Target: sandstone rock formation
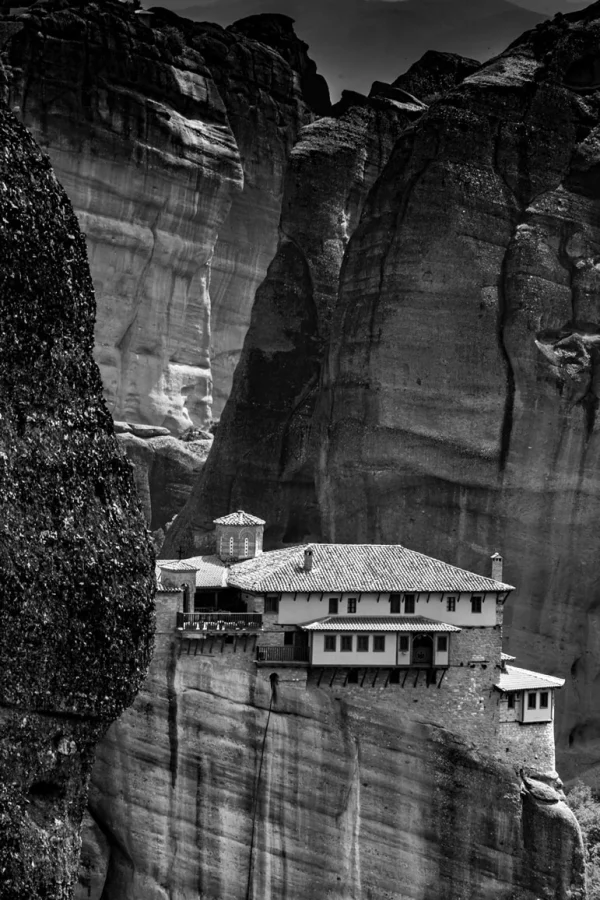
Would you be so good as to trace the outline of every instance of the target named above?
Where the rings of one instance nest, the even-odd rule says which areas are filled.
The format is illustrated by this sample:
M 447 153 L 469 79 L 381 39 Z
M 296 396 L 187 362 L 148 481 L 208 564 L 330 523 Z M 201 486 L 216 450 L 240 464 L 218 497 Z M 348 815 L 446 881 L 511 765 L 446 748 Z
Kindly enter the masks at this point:
M 206 900 L 301 900 L 312 897 L 424 900 L 457 900 L 464 897 L 575 900 L 584 896 L 582 844 L 577 823 L 559 794 L 553 792 L 552 803 L 537 799 L 540 783 L 527 778 L 527 788 L 515 772 L 478 752 L 451 732 L 428 723 L 421 717 L 399 718 L 384 688 L 344 689 L 301 689 L 283 671 L 273 701 L 269 679 L 255 675 L 254 654 L 227 645 L 225 653 L 183 653 L 173 628 L 174 616 L 159 613 L 157 645 L 149 676 L 133 707 L 110 729 L 99 750 L 89 799 L 93 817 L 109 844 L 102 855 L 96 836 L 89 844 L 88 869 L 83 874 L 77 900 L 200 896 Z
M 286 369 L 284 384 L 296 381 L 309 393 L 319 383 L 318 398 L 293 446 L 311 446 L 303 460 L 304 496 L 276 487 L 282 504 L 262 506 L 260 496 L 273 496 L 273 479 L 285 480 L 263 449 L 253 457 L 258 438 L 249 419 L 247 397 L 252 395 L 253 415 L 268 421 L 261 449 L 270 433 L 284 433 L 304 395 L 299 387 L 277 404 L 267 372 L 287 341 L 313 333 L 292 302 L 274 312 L 265 305 L 270 278 L 302 284 L 295 247 L 258 292 L 255 314 L 234 390 L 206 470 L 212 477 L 200 485 L 172 532 L 172 541 L 192 540 L 211 518 L 239 505 L 270 520 L 269 543 L 317 535 L 333 540 L 399 542 L 475 570 L 487 571 L 489 553 L 500 548 L 506 559 L 506 578 L 520 587 L 506 614 L 509 647 L 525 664 L 568 677 L 558 702 L 558 760 L 564 776 L 596 766 L 600 755 L 600 723 L 597 687 L 600 646 L 595 620 L 600 597 L 595 561 L 600 512 L 597 367 L 599 242 L 597 208 L 600 114 L 597 44 L 600 33 L 600 5 L 542 24 L 440 99 L 403 134 L 370 195 L 345 253 L 333 325 L 321 351 L 308 356 L 303 380 Z M 428 96 L 437 92 L 421 71 L 419 78 Z M 301 217 L 305 199 L 298 187 L 295 216 Z M 419 84 L 400 79 L 397 86 L 417 90 Z M 318 467 L 317 487 L 310 478 Z
M 332 311 L 336 301 L 340 269 L 348 241 L 357 225 L 368 193 L 386 164 L 399 133 L 416 115 L 414 105 L 388 98 L 389 86 L 381 86 L 378 94 L 368 98 L 347 94 L 336 108 L 337 117 L 325 117 L 305 127 L 291 154 L 285 184 L 278 250 L 263 284 L 257 292 L 251 325 L 234 381 L 235 391 L 220 420 L 215 453 L 210 456 L 195 493 L 196 498 L 177 521 L 174 532 L 167 539 L 166 553 L 173 555 L 179 545 L 198 548 L 210 544 L 215 510 L 236 509 L 237 497 L 243 496 L 246 506 L 268 521 L 270 544 L 297 540 L 320 533 L 319 515 L 315 492 L 314 463 L 318 452 L 310 431 L 322 357 L 330 337 Z
M 159 9 L 152 15 L 111 0 L 83 7 L 61 0 L 43 0 L 20 16 L 0 22 L 0 46 L 9 72 L 9 102 L 48 152 L 75 208 L 88 241 L 91 268 L 99 299 L 95 347 L 109 407 L 116 419 L 166 426 L 175 434 L 210 421 L 212 396 L 211 356 L 215 361 L 218 407 L 223 403 L 249 320 L 254 288 L 262 279 L 276 246 L 284 165 L 299 128 L 328 106 L 327 91 L 285 17 L 258 17 L 260 21 L 226 30 L 206 23 L 191 23 Z
M 71 206 L 53 174 L 48 158 L 40 153 L 26 129 L 0 105 L 0 607 L 0 897 L 4 900 L 68 900 L 77 871 L 80 825 L 96 743 L 110 722 L 133 700 L 149 661 L 152 637 L 153 555 L 134 491 L 130 467 L 117 447 L 109 414 L 103 400 L 99 372 L 92 358 L 95 302 L 84 242 Z
M 165 528 L 185 505 L 195 481 L 202 469 L 212 445 L 212 434 L 198 440 L 184 441 L 171 435 L 153 436 L 144 439 L 133 433 L 118 434 L 119 445 L 133 465 L 135 485 L 148 524 L 153 533 L 164 532 Z M 157 548 L 162 541 L 157 534 Z

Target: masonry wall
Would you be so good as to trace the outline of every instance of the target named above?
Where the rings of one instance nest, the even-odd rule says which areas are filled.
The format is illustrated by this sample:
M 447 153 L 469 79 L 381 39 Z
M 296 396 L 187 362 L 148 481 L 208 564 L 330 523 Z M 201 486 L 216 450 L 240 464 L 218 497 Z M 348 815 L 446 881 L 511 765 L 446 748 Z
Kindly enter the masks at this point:
M 498 750 L 497 755 L 499 759 L 512 765 L 516 768 L 534 769 L 541 772 L 555 772 L 555 755 L 554 722 L 527 724 L 504 722 L 498 724 L 498 736 L 497 740 Z

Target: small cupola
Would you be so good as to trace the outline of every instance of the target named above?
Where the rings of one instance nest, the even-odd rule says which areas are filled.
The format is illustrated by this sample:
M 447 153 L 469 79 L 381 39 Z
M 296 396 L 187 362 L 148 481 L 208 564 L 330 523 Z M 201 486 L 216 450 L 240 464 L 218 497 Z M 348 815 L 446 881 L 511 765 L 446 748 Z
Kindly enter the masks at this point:
M 255 557 L 262 553 L 264 527 L 265 521 L 242 510 L 237 511 L 214 520 L 216 544 L 216 553 L 223 562 L 235 562 Z
M 497 552 L 491 556 L 491 578 L 496 581 L 503 582 L 503 557 Z

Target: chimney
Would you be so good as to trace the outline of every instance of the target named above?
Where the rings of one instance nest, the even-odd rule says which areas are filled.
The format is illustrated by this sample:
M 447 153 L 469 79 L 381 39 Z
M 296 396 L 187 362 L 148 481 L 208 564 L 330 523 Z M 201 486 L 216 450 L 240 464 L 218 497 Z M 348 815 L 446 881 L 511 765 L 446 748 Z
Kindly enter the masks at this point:
M 313 553 L 312 549 L 308 547 L 304 551 L 304 571 L 309 573 L 312 569 L 313 561 Z
M 491 556 L 492 563 L 491 572 L 491 576 L 493 580 L 501 582 L 503 581 L 503 559 L 501 555 L 496 552 Z

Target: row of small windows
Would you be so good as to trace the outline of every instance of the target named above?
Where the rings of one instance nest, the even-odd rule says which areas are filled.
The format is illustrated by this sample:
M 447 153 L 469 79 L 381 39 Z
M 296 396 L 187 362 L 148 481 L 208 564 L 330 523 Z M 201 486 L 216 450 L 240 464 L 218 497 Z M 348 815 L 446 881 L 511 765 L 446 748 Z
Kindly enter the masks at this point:
M 370 635 L 362 635 L 356 635 L 356 652 L 369 652 L 370 648 Z M 340 638 L 340 652 L 353 652 L 354 646 L 354 635 L 342 635 Z M 373 652 L 385 652 L 386 646 L 386 635 L 373 635 Z M 328 652 L 337 652 L 337 635 L 325 635 L 324 642 L 324 650 Z M 448 649 L 448 640 L 447 636 L 443 635 L 437 637 L 437 653 L 446 653 Z M 400 635 L 398 648 L 400 653 L 408 653 L 410 645 L 408 635 Z
M 539 707 L 538 704 L 538 696 L 537 692 L 532 692 L 527 694 L 527 707 L 529 710 L 542 709 L 549 709 L 549 691 L 543 691 L 539 693 Z M 516 693 L 509 693 L 507 699 L 507 704 L 509 709 L 514 709 L 516 701 Z
M 402 595 L 398 593 L 391 593 L 390 598 L 390 614 L 402 614 Z M 415 594 L 404 594 L 404 615 L 410 615 L 415 613 Z M 267 595 L 265 601 L 265 612 L 278 612 L 278 595 Z M 328 615 L 339 615 L 340 598 L 332 597 L 328 601 Z M 482 614 L 482 596 L 472 596 L 471 601 L 471 612 L 475 614 Z M 357 613 L 357 597 L 349 597 L 346 602 L 347 606 L 346 613 L 350 615 Z M 448 612 L 455 612 L 457 599 L 454 595 L 446 599 L 446 607 Z

